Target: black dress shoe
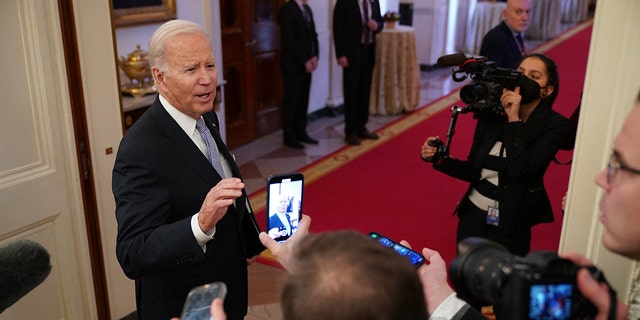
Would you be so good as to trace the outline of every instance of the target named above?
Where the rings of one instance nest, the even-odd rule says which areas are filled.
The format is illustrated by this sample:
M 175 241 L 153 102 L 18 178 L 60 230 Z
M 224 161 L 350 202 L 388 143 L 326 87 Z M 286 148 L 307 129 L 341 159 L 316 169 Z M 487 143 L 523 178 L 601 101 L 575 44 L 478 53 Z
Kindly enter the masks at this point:
M 295 149 L 303 149 L 305 148 L 304 145 L 296 141 L 293 141 L 285 140 L 284 143 L 285 146 Z
M 350 134 L 346 135 L 345 140 L 345 142 L 351 145 L 360 145 L 361 143 L 358 137 L 355 133 Z
M 312 138 L 307 135 L 297 140 L 304 143 L 313 144 L 315 145 L 318 144 L 318 140 L 316 140 Z
M 357 137 L 365 139 L 377 140 L 380 137 L 376 134 L 368 131 L 364 131 L 357 134 Z

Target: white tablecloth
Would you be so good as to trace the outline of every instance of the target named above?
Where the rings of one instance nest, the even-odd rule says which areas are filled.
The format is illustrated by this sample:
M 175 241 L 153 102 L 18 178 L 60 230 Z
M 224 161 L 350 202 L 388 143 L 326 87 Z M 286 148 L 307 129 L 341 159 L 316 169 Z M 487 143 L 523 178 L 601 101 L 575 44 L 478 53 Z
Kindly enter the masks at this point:
M 376 61 L 374 69 L 371 88 L 369 109 L 371 114 L 386 115 L 392 115 L 414 110 L 419 102 L 420 86 L 420 72 L 417 55 L 415 29 L 397 24 L 394 29 L 385 29 L 376 36 Z
M 561 2 L 558 0 L 531 0 L 532 8 L 532 12 L 529 26 L 525 33 L 525 37 L 529 39 L 540 40 L 546 40 L 557 36 L 561 31 Z
M 503 12 L 506 7 L 506 2 L 495 2 L 479 1 L 476 5 L 468 26 L 468 31 L 466 35 L 466 52 L 474 54 L 479 54 L 483 38 L 489 30 L 501 23 L 503 19 Z

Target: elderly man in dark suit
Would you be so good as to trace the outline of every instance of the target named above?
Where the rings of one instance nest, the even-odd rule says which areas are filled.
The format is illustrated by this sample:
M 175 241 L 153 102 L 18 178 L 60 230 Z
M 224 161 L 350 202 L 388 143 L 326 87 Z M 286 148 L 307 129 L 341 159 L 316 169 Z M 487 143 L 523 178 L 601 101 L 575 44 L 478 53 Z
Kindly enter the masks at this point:
M 229 319 L 243 320 L 247 310 L 247 265 L 264 248 L 259 241 L 255 219 L 249 206 L 239 170 L 218 132 L 218 120 L 213 108 L 217 82 L 217 72 L 210 40 L 200 26 L 189 21 L 173 20 L 162 25 L 152 36 L 149 46 L 149 59 L 159 95 L 152 105 L 126 133 L 120 144 L 113 171 L 112 187 L 116 202 L 116 217 L 118 224 L 116 252 L 119 263 L 128 277 L 135 280 L 138 319 L 168 319 L 179 316 L 189 290 L 197 286 L 217 281 L 223 281 L 229 289 L 224 304 Z
M 489 31 L 484 37 L 481 46 L 480 55 L 488 58 L 488 60 L 493 61 L 497 67 L 510 68 L 515 68 L 526 53 L 524 42 L 524 33 L 528 27 L 530 22 L 532 6 L 530 0 L 508 0 L 506 7 L 503 13 L 504 20 L 500 24 Z
M 369 104 L 372 75 L 375 62 L 375 35 L 382 30 L 383 20 L 380 11 L 380 6 L 378 0 L 337 0 L 333 14 L 333 34 L 335 46 L 335 51 L 338 63 L 343 69 L 344 116 L 345 122 L 345 141 L 352 145 L 360 145 L 360 138 L 369 139 L 378 139 L 378 135 L 369 131 L 366 127 L 369 115 Z
M 278 23 L 280 27 L 281 51 L 281 69 L 283 82 L 282 117 L 283 139 L 285 145 L 295 149 L 303 149 L 304 145 L 299 142 L 317 145 L 318 141 L 310 137 L 306 131 L 309 96 L 311 81 L 311 73 L 317 68 L 318 58 L 318 40 L 312 13 L 310 7 L 306 4 L 306 0 L 290 0 L 280 8 L 278 16 Z

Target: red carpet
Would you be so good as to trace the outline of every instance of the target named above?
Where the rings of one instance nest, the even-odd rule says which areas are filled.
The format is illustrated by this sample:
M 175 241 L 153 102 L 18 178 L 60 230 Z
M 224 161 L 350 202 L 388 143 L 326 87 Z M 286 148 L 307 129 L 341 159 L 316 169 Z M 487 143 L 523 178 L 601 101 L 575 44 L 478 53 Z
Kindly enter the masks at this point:
M 406 239 L 416 248 L 427 246 L 440 251 L 445 261 L 451 261 L 455 256 L 455 234 L 457 218 L 450 215 L 469 184 L 438 172 L 419 158 L 420 147 L 428 135 L 436 134 L 445 137 L 451 116 L 448 107 L 396 135 L 384 130 L 399 122 L 410 121 L 424 110 L 413 112 L 380 130 L 383 142 L 337 168 L 325 174 L 317 175 L 317 166 L 322 167 L 322 161 L 299 170 L 312 176 L 305 185 L 304 212 L 313 218 L 311 232 L 344 229 L 354 229 L 363 233 L 376 231 L 398 240 Z M 554 108 L 568 118 L 579 102 L 583 86 L 591 32 L 591 21 L 567 32 L 581 30 L 558 44 L 546 44 L 533 51 L 543 51 L 555 60 L 559 67 L 561 86 Z M 553 204 L 556 222 L 536 226 L 533 230 L 532 250 L 557 250 L 562 220 L 560 205 L 568 184 L 570 166 L 551 164 L 545 176 L 545 183 Z M 475 122 L 470 114 L 463 114 L 458 117 L 458 122 L 450 150 L 453 157 L 465 158 L 470 146 Z M 364 148 L 360 147 L 346 147 L 325 158 L 335 160 L 354 148 Z M 258 205 L 257 219 L 264 225 L 265 215 L 264 208 Z M 570 160 L 572 152 L 559 152 L 558 159 L 562 161 Z

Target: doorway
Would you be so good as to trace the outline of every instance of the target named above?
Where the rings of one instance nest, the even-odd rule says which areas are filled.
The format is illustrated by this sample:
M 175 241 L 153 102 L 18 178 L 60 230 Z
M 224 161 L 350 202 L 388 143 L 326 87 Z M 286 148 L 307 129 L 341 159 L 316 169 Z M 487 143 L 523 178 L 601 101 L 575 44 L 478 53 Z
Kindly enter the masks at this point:
M 220 2 L 223 63 L 225 86 L 225 116 L 227 132 L 227 144 L 229 148 L 240 146 L 281 128 L 280 110 L 282 86 L 279 67 L 279 31 L 277 23 L 277 13 L 284 0 L 224 0 Z

